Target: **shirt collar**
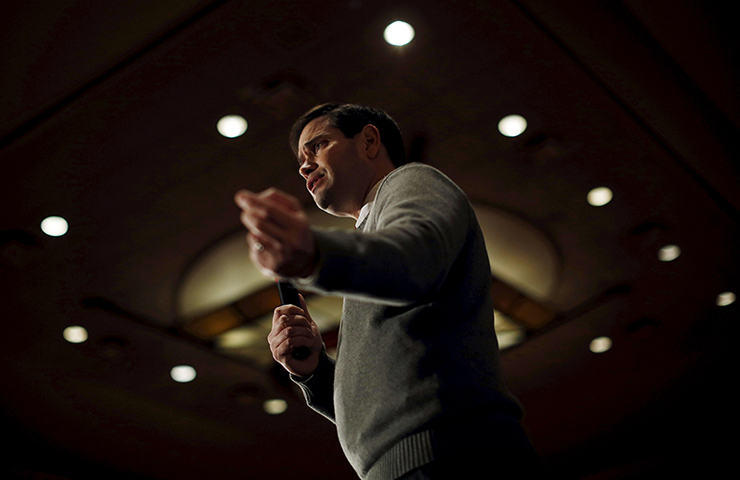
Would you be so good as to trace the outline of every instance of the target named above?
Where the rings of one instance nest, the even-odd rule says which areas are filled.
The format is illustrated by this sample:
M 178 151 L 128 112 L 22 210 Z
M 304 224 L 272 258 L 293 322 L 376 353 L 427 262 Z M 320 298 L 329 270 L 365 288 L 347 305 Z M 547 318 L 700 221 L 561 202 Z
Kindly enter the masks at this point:
M 355 226 L 356 228 L 360 226 L 368 216 L 371 211 L 379 188 L 382 182 L 382 179 L 371 188 L 364 200 L 364 203 L 361 209 L 357 220 Z

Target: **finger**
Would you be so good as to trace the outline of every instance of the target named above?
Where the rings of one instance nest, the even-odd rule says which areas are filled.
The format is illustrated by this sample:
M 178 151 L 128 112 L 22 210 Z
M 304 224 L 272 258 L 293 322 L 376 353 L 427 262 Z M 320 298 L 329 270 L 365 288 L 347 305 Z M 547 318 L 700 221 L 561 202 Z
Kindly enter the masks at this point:
M 258 231 L 268 233 L 269 228 L 275 229 L 275 227 L 284 228 L 276 219 L 277 218 L 265 209 L 259 206 L 248 206 L 243 209 L 240 215 L 240 220 L 249 231 Z
M 299 294 L 303 309 L 294 305 L 283 305 L 276 308 L 273 315 L 273 329 L 278 329 L 284 326 L 297 325 L 312 327 L 314 323 L 309 314 L 303 297 Z
M 280 315 L 273 323 L 273 329 L 276 331 L 287 328 L 297 326 L 302 327 L 306 327 L 310 328 L 311 324 L 310 320 L 306 316 L 298 314 L 299 315 Z
M 271 188 L 259 194 L 255 194 L 245 190 L 239 192 L 239 200 L 246 208 L 257 209 L 261 209 L 281 223 L 289 224 L 294 222 L 296 218 L 295 214 L 303 212 L 302 206 L 296 198 L 274 188 Z
M 252 261 L 259 265 L 269 268 L 274 265 L 274 260 L 280 260 L 283 256 L 284 247 L 282 243 L 270 236 L 259 232 L 249 231 L 246 237 L 247 244 L 249 248 Z M 276 273 L 275 277 L 279 276 Z
M 267 336 L 269 343 L 279 343 L 285 339 L 296 336 L 304 336 L 308 338 L 314 338 L 315 336 L 312 326 L 304 318 L 302 323 L 283 324 L 279 323 L 275 324 L 274 327 Z
M 313 337 L 303 336 L 291 336 L 274 343 L 272 349 L 275 354 L 285 360 L 291 359 L 291 354 L 297 347 L 305 347 L 312 348 L 315 343 Z M 276 360 L 281 361 L 277 357 Z
M 235 199 L 238 205 L 245 209 L 270 208 L 297 210 L 297 200 L 290 197 L 276 189 L 272 188 L 258 194 L 246 190 L 242 190 L 237 193 Z
M 242 189 L 237 192 L 234 197 L 234 200 L 237 206 L 242 209 L 247 208 L 246 197 L 255 195 L 254 193 L 247 190 Z
M 286 212 L 268 205 L 269 206 L 260 206 L 249 206 L 242 211 L 241 216 L 241 220 L 247 229 L 256 234 L 258 233 L 272 238 L 280 242 L 285 242 L 295 236 L 291 229 L 299 224 L 299 220 Z
M 304 346 L 313 347 L 315 343 L 315 337 L 312 333 L 311 329 L 306 327 L 289 327 L 277 333 L 268 335 L 267 339 L 271 349 L 279 351 L 282 350 L 287 353 L 297 346 Z
M 302 211 L 302 206 L 296 197 L 295 197 L 275 188 L 270 188 L 257 195 L 257 197 L 278 206 L 286 208 L 293 211 Z
M 247 243 L 250 249 L 257 252 L 261 252 L 265 250 L 275 250 L 279 248 L 280 244 L 277 240 L 267 235 L 263 234 L 259 232 L 252 232 L 250 231 L 247 235 Z
M 274 311 L 271 329 L 272 334 L 278 333 L 288 326 L 295 325 L 308 326 L 308 320 L 302 315 L 298 311 L 298 307 L 292 307 L 296 309 L 292 312 L 287 312 L 279 307 L 279 308 Z
M 247 238 L 249 249 L 249 256 L 251 261 L 263 276 L 274 279 L 278 274 L 275 270 L 274 262 L 271 259 L 268 249 L 269 248 L 262 244 L 250 234 Z
M 278 344 L 290 338 L 297 337 L 303 337 L 313 339 L 314 337 L 312 329 L 310 327 L 303 325 L 294 325 L 292 326 L 286 326 L 280 329 L 276 332 L 271 332 L 268 336 L 268 341 L 271 343 Z
M 271 219 L 284 229 L 289 228 L 302 221 L 303 209 L 301 204 L 296 198 L 281 191 L 275 188 L 270 188 L 259 194 L 256 194 L 247 190 L 241 190 L 236 193 L 234 199 L 237 205 L 252 216 Z M 249 222 L 253 227 L 257 226 L 254 220 Z
M 289 304 L 285 304 L 275 308 L 273 318 L 273 322 L 277 321 L 281 316 L 288 316 L 305 315 L 305 309 L 294 305 Z

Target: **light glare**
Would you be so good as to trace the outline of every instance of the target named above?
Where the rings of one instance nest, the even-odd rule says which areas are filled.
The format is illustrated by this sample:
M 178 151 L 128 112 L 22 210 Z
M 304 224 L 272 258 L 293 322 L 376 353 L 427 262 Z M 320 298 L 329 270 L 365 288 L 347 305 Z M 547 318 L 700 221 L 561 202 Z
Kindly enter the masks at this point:
M 191 366 L 187 365 L 181 365 L 172 367 L 171 374 L 172 379 L 178 382 L 182 383 L 186 383 L 192 381 L 196 377 L 196 373 L 195 369 Z
M 265 411 L 269 414 L 274 415 L 282 414 L 286 411 L 288 406 L 286 401 L 281 399 L 272 399 L 264 402 L 263 407 Z
M 588 194 L 587 199 L 588 203 L 593 206 L 603 206 L 607 204 L 611 201 L 613 197 L 613 193 L 609 188 L 605 187 L 600 187 L 592 189 Z
M 732 292 L 724 292 L 717 296 L 716 304 L 719 306 L 727 306 L 733 304 L 736 300 L 736 295 Z
M 68 326 L 63 332 L 63 336 L 68 342 L 73 343 L 82 343 L 87 340 L 88 336 L 86 329 L 80 326 Z
M 681 253 L 681 249 L 676 245 L 666 245 L 659 250 L 658 254 L 658 258 L 662 261 L 667 262 L 672 261 L 679 257 Z
M 44 219 L 41 223 L 41 228 L 44 233 L 50 236 L 55 237 L 61 236 L 67 233 L 68 229 L 68 222 L 64 218 L 57 216 L 51 216 Z
M 505 136 L 510 137 L 515 137 L 523 133 L 527 127 L 527 123 L 526 119 L 519 115 L 508 115 L 500 120 L 498 127 L 499 131 Z
M 386 27 L 384 34 L 384 38 L 388 44 L 396 46 L 402 46 L 411 42 L 415 35 L 415 31 L 411 25 L 402 21 L 395 21 Z
M 219 133 L 228 138 L 234 138 L 240 136 L 245 133 L 248 127 L 247 121 L 242 117 L 238 115 L 227 115 L 220 119 L 217 124 L 217 129 Z
M 590 344 L 590 350 L 594 353 L 602 353 L 607 351 L 611 348 L 612 344 L 612 340 L 608 337 L 602 336 L 604 337 L 598 337 L 592 340 Z

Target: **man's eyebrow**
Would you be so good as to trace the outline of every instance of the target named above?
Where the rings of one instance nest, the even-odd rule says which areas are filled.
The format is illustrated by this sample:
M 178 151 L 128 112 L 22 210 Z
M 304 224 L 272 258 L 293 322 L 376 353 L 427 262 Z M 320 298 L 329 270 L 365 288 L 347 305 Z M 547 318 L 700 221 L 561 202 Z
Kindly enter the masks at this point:
M 310 146 L 320 140 L 328 134 L 324 133 L 319 133 L 304 143 L 300 149 L 299 149 L 297 157 L 298 163 L 302 165 L 304 161 L 302 157 L 302 152 L 307 149 L 310 151 Z
M 329 134 L 323 133 L 319 133 L 312 138 L 307 141 L 303 143 L 303 148 L 307 148 L 318 141 L 319 140 L 327 136 Z

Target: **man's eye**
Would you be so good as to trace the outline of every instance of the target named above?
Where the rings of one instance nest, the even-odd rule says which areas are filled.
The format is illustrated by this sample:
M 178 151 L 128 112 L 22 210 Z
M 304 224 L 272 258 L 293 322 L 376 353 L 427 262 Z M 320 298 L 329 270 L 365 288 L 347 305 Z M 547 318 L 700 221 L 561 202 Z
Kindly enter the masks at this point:
M 318 152 L 323 145 L 325 143 L 322 141 L 314 144 L 314 154 L 318 153 Z

